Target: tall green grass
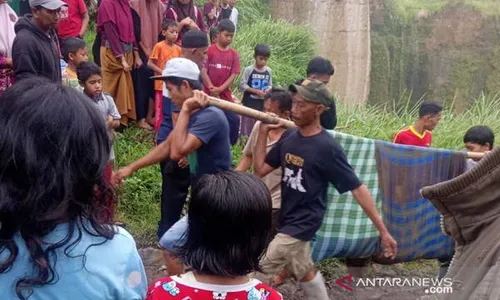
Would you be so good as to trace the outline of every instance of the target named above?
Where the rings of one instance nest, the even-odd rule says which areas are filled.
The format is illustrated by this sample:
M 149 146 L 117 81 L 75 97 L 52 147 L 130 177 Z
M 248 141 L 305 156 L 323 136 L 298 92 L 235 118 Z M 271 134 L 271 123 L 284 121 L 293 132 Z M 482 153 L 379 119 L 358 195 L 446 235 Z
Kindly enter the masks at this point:
M 305 67 L 314 54 L 314 50 L 317 42 L 311 31 L 307 27 L 294 25 L 290 23 L 280 20 L 271 20 L 268 1 L 264 0 L 238 0 L 236 7 L 239 13 L 238 29 L 233 41 L 232 47 L 238 51 L 240 55 L 240 61 L 242 69 L 254 63 L 253 55 L 254 47 L 260 43 L 268 44 L 272 52 L 268 65 L 273 69 L 273 84 L 278 85 L 285 86 L 305 76 Z M 195 1 L 199 7 L 203 7 L 204 0 Z M 234 91 L 238 89 L 239 77 L 233 86 Z
M 156 243 L 156 230 L 159 217 L 159 207 L 161 188 L 161 178 L 158 165 L 143 169 L 127 179 L 126 183 L 120 191 L 119 218 L 127 223 L 130 230 L 140 245 L 150 245 Z M 418 112 L 418 103 L 412 105 L 409 101 L 393 108 L 378 106 L 352 106 L 338 105 L 339 131 L 359 136 L 389 141 L 398 130 L 412 124 L 416 119 Z M 495 95 L 481 95 L 469 109 L 461 113 L 452 112 L 454 103 L 447 103 L 442 119 L 433 134 L 433 147 L 460 150 L 464 148 L 462 140 L 466 130 L 475 125 L 486 125 L 491 127 L 496 134 L 500 134 L 500 94 Z M 146 154 L 153 147 L 153 136 L 135 128 L 129 128 L 119 135 L 114 147 L 118 158 L 116 162 L 117 166 L 123 166 Z M 241 157 L 243 143 L 239 143 L 232 148 L 233 164 L 236 165 Z
M 238 31 L 233 42 L 233 47 L 239 52 L 242 69 L 245 67 L 254 63 L 254 46 L 260 43 L 269 44 L 272 53 L 267 65 L 273 70 L 273 85 L 278 85 L 285 86 L 305 76 L 305 67 L 314 54 L 314 50 L 316 43 L 315 38 L 307 28 L 293 25 L 284 21 L 267 19 L 258 19 L 251 26 L 247 26 Z

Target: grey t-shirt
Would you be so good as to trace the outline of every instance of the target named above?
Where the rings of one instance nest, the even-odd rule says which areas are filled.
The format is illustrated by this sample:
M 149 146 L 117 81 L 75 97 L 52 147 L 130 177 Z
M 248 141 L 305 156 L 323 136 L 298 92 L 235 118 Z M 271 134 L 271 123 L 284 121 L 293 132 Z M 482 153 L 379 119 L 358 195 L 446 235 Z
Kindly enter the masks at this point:
M 108 117 L 108 116 L 112 116 L 114 120 L 120 120 L 121 116 L 111 95 L 106 93 L 102 93 L 93 99 L 93 100 L 96 105 L 101 112 L 106 122 Z M 114 160 L 115 156 L 114 150 L 113 143 L 111 143 L 110 156 L 110 160 Z M 108 129 L 110 140 L 113 141 L 113 131 L 110 129 Z

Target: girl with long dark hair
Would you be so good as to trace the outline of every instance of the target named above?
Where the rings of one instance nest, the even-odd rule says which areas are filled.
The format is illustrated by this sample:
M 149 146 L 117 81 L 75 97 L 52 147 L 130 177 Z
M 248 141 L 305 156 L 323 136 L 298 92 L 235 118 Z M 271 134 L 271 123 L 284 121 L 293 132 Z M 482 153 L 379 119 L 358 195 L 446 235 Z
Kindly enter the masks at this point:
M 114 192 L 103 174 L 109 158 L 109 139 L 104 120 L 94 103 L 84 95 L 68 87 L 60 86 L 38 78 L 21 80 L 5 92 L 0 98 L 0 199 L 0 290 L 2 299 L 70 299 L 74 300 L 95 299 L 143 299 L 146 291 L 146 279 L 143 265 L 133 239 L 127 231 L 109 224 L 102 215 L 107 209 L 102 205 L 114 197 Z

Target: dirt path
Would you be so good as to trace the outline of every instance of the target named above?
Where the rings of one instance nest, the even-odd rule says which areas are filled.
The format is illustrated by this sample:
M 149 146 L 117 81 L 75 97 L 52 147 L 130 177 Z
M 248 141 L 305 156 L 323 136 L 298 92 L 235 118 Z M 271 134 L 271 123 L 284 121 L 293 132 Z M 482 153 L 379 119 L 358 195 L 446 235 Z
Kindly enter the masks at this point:
M 343 300 L 367 300 L 384 299 L 415 300 L 422 296 L 427 295 L 422 287 L 368 287 L 358 288 L 354 291 L 348 290 L 340 286 L 335 283 L 337 279 L 347 276 L 347 268 L 341 263 L 336 260 L 323 263 L 319 266 L 327 282 L 327 287 L 329 291 L 330 299 Z M 435 261 L 420 261 L 409 263 L 392 265 L 392 266 L 373 265 L 367 268 L 364 277 L 391 277 L 410 278 L 414 277 L 425 278 L 433 278 L 437 272 L 437 265 Z M 139 250 L 145 266 L 149 284 L 153 283 L 156 279 L 166 276 L 166 271 L 162 269 L 163 261 L 162 251 L 154 248 L 148 247 Z M 305 297 L 294 280 L 290 280 L 278 288 L 283 295 L 285 300 L 301 300 Z

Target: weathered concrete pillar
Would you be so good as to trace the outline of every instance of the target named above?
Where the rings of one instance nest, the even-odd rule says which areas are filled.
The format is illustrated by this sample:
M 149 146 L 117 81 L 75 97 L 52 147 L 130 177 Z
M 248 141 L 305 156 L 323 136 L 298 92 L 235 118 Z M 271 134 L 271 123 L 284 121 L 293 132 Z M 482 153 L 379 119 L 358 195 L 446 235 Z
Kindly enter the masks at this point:
M 318 45 L 317 54 L 330 59 L 334 64 L 336 71 L 330 86 L 338 95 L 343 102 L 351 104 L 361 104 L 368 100 L 370 71 L 370 5 L 369 0 L 270 0 L 271 13 L 273 17 L 308 26 L 318 38 Z

